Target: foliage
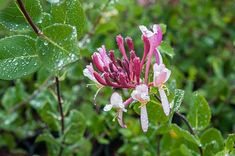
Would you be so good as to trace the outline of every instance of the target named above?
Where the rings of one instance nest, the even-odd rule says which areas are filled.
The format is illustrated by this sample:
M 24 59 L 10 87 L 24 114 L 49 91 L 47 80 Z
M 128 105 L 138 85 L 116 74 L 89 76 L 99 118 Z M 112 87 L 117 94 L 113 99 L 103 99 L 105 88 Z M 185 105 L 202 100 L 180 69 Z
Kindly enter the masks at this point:
M 235 155 L 234 143 L 235 139 L 234 131 L 235 105 L 235 59 L 234 55 L 235 47 L 235 13 L 233 1 L 194 0 L 190 1 L 166 0 L 160 0 L 145 6 L 141 5 L 134 0 L 102 0 L 98 1 L 90 0 L 60 0 L 59 2 L 51 0 L 22 0 L 33 21 L 44 34 L 36 34 L 27 22 L 16 1 L 6 0 L 0 0 L 0 94 L 1 98 L 0 107 L 0 155 L 79 155 L 83 156 L 88 155 L 177 155 L 194 156 L 201 155 L 210 156 Z M 115 112 L 103 112 L 103 106 L 109 102 L 111 88 L 101 89 L 96 98 L 96 106 L 93 97 L 97 90 L 95 86 L 86 87 L 90 82 L 83 76 L 82 71 L 87 63 L 91 61 L 90 55 L 101 45 L 105 45 L 110 49 L 118 50 L 115 41 L 115 36 L 119 34 L 132 37 L 137 51 L 137 55 L 142 56 L 143 50 L 140 31 L 136 29 L 140 25 L 150 25 L 162 22 L 161 27 L 164 33 L 164 40 L 159 49 L 163 56 L 164 61 L 171 70 L 172 74 L 170 81 L 166 83 L 169 93 L 169 100 L 171 104 L 171 113 L 169 117 L 165 116 L 161 105 L 155 96 L 156 90 L 151 90 L 151 102 L 147 105 L 150 121 L 150 127 L 147 133 L 142 133 L 139 122 L 139 103 L 134 103 L 129 106 L 128 112 L 124 114 L 127 127 L 126 129 L 120 128 L 117 122 L 111 121 L 115 116 Z M 64 130 L 61 129 L 61 115 L 58 109 L 58 99 L 54 80 L 55 76 L 59 77 L 64 119 Z M 124 90 L 117 90 L 124 93 L 127 99 L 129 93 Z M 188 123 L 192 127 L 191 131 Z

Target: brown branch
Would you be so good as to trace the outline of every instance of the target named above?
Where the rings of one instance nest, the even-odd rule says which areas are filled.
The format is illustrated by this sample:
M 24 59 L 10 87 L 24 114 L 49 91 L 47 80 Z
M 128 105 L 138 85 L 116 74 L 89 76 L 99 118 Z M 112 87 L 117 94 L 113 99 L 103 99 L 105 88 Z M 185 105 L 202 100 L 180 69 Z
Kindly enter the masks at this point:
M 43 36 L 43 35 L 42 31 L 38 28 L 36 24 L 35 25 L 31 17 L 27 11 L 22 1 L 23 0 L 17 0 L 17 3 L 21 11 L 29 24 L 32 28 L 35 33 L 39 36 Z
M 61 131 L 63 135 L 64 131 L 64 117 L 62 105 L 62 100 L 60 90 L 60 88 L 59 79 L 56 75 L 55 80 L 56 85 L 57 97 L 59 110 L 61 118 L 60 122 L 61 120 Z

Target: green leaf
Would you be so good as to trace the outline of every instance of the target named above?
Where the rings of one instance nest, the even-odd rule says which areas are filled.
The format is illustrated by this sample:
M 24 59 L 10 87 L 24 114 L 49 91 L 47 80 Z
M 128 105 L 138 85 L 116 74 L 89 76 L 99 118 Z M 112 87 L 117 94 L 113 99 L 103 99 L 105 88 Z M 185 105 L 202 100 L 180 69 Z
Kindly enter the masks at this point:
M 27 29 L 31 29 L 29 26 L 20 10 L 18 8 L 17 4 L 12 1 L 8 7 L 1 11 L 0 12 L 0 19 L 1 23 L 5 25 L 8 28 L 12 30 L 18 30 Z M 32 18 L 32 20 L 36 23 L 40 21 L 41 11 L 42 13 L 42 8 L 39 0 L 22 0 L 24 4 L 27 11 Z
M 7 110 L 9 110 L 15 106 L 16 104 L 21 102 L 28 96 L 26 92 L 25 93 L 25 89 L 23 83 L 19 80 L 17 80 L 15 85 L 14 87 L 10 87 L 7 89 L 6 89 L 4 94 L 2 98 L 2 106 Z
M 191 151 L 186 145 L 182 144 L 180 147 L 181 153 L 182 153 L 186 156 L 193 156 L 192 152 Z
M 81 139 L 84 134 L 86 126 L 85 123 L 85 118 L 82 113 L 81 113 L 76 110 L 72 110 L 68 118 L 66 118 L 66 127 L 67 127 L 65 131 L 64 138 L 65 136 L 65 142 L 71 144 L 76 142 Z
M 0 0 L 0 10 L 1 10 L 7 7 L 9 4 L 11 0 Z
M 234 147 L 235 145 L 235 134 L 230 134 L 226 140 L 225 145 L 227 149 L 231 151 L 234 150 L 235 151 Z
M 176 112 L 178 111 L 181 104 L 183 100 L 184 96 L 184 91 L 180 89 L 175 89 L 174 97 L 173 102 L 173 108 L 172 106 L 173 111 L 177 111 Z
M 59 23 L 68 24 L 76 27 L 78 34 L 78 38 L 82 36 L 86 25 L 86 18 L 81 4 L 79 0 L 65 0 L 58 4 L 52 4 L 51 13 L 53 20 L 54 23 Z
M 55 136 L 53 136 L 49 133 L 48 132 L 44 132 L 44 133 L 39 135 L 36 139 L 36 142 L 45 142 L 47 146 L 47 149 L 49 153 L 49 155 L 58 155 L 59 150 L 60 148 L 60 144 L 58 140 L 53 137 Z
M 23 36 L 19 35 L 17 36 L 13 36 L 1 39 L 0 42 L 0 71 L 1 69 L 0 75 L 0 79 L 9 80 L 19 78 L 23 76 L 28 75 L 36 71 L 40 66 L 39 57 L 36 51 L 35 44 L 35 40 L 27 36 Z
M 46 37 L 38 37 L 37 40 L 37 46 L 40 58 L 47 69 L 54 72 L 61 70 L 64 66 L 77 60 L 78 59 L 77 55 L 78 55 L 77 41 L 77 37 L 76 28 L 68 25 L 62 24 L 54 24 L 54 25 L 47 27 L 43 30 L 43 32 Z
M 165 24 L 161 23 L 159 24 L 163 34 L 165 34 L 167 29 L 167 26 Z
M 172 58 L 173 58 L 175 54 L 174 55 L 174 50 L 167 42 L 163 41 L 158 48 L 160 51 L 161 52 L 166 54 Z
M 209 106 L 207 102 L 204 97 L 200 95 L 199 96 L 197 92 L 193 94 L 193 99 L 194 103 L 191 107 L 188 115 L 188 119 L 192 126 L 197 130 L 201 130 L 205 128 L 209 125 L 211 117 L 211 114 Z
M 170 134 L 176 137 L 182 137 L 187 140 L 193 143 L 194 143 L 199 146 L 200 145 L 200 141 L 194 136 L 187 131 L 181 128 L 175 124 L 172 124 L 171 127 Z
M 223 138 L 221 134 L 218 130 L 214 128 L 211 128 L 207 130 L 200 136 L 200 139 L 204 150 L 204 154 L 207 155 L 213 155 L 217 153 L 218 152 L 223 149 Z

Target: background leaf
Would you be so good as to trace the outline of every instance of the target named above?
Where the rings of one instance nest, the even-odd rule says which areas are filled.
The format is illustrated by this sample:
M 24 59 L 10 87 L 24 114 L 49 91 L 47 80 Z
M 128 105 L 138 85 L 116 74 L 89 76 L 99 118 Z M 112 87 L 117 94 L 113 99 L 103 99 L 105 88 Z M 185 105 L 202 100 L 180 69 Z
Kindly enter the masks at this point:
M 209 128 L 211 129 L 206 130 L 200 137 L 201 142 L 203 147 L 204 147 L 204 154 L 210 156 L 212 156 L 218 152 L 223 149 L 224 144 L 223 143 L 223 138 L 221 134 L 218 130 L 214 128 Z
M 23 15 L 20 10 L 19 10 L 17 5 L 16 2 L 12 1 L 8 7 L 1 11 L 0 12 L 0 23 L 4 24 L 6 27 L 12 30 L 16 30 L 29 29 L 31 30 Z M 37 23 L 38 22 L 40 21 L 41 11 L 42 13 L 42 8 L 39 0 L 22 0 L 24 4 L 26 9 L 31 17 L 32 17 L 33 21 Z
M 58 4 L 52 4 L 51 13 L 53 20 L 54 23 L 61 23 L 70 25 L 76 27 L 78 33 L 78 37 L 80 37 L 82 36 L 85 29 L 86 23 L 86 18 L 81 4 L 79 0 L 65 0 Z M 62 13 L 64 14 L 61 14 Z
M 36 71 L 39 67 L 40 66 L 39 57 L 36 51 L 35 44 L 35 40 L 27 36 L 13 36 L 5 38 L 4 38 L 0 40 L 0 67 L 2 71 L 0 73 L 0 79 L 2 79 L 9 80 L 19 78 L 23 76 L 28 75 Z
M 201 130 L 208 126 L 210 122 L 211 116 L 211 114 L 209 106 L 207 102 L 204 97 L 200 95 L 199 96 L 197 92 L 193 94 L 193 104 L 190 109 L 188 115 L 188 119 L 192 126 L 197 130 Z

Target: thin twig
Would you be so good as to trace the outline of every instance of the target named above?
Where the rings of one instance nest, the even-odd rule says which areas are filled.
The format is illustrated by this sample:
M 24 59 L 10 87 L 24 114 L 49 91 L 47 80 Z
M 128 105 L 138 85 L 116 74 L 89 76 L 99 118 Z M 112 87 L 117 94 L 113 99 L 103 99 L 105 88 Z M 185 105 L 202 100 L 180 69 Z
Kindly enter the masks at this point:
M 62 100 L 60 90 L 60 88 L 59 79 L 56 75 L 55 80 L 56 85 L 57 97 L 59 110 L 61 118 L 61 131 L 63 135 L 64 132 L 64 117 L 62 105 Z
M 196 134 L 191 125 L 184 115 L 183 115 L 178 112 L 174 112 L 183 122 L 184 120 L 184 122 L 187 126 L 189 130 L 192 135 L 196 135 Z
M 33 21 L 31 17 L 27 11 L 22 1 L 23 0 L 18 0 L 16 1 L 19 7 L 19 8 L 23 14 L 25 18 L 29 24 L 32 28 L 35 33 L 39 36 L 41 36 L 45 38 L 46 39 L 48 38 L 42 34 L 44 33 L 39 29 L 39 28 Z M 55 77 L 56 86 L 58 102 L 60 115 L 61 115 L 61 132 L 63 135 L 64 131 L 64 118 L 62 106 L 62 103 L 60 91 L 59 78 L 57 77 Z M 62 141 L 59 153 L 59 156 L 61 156 L 63 152 L 63 141 Z M 29 101 L 30 100 L 33 99 L 35 95 L 39 94 L 38 93 L 37 91 L 34 95 L 33 93 L 34 96 L 30 97 Z
M 22 1 L 23 0 L 17 0 L 17 3 L 19 7 L 27 21 L 34 31 L 38 36 L 43 36 L 43 35 L 42 31 L 38 28 L 36 24 L 35 25 L 31 17 L 27 11 Z
M 157 155 L 160 156 L 160 143 L 162 136 L 160 134 L 157 138 Z
M 55 80 L 56 85 L 57 97 L 59 110 L 61 118 L 61 132 L 63 136 L 64 133 L 64 117 L 62 104 L 62 100 L 60 90 L 60 86 L 59 79 L 56 75 Z M 62 140 L 58 156 L 62 156 L 63 150 L 64 150 L 63 145 L 64 140 Z

